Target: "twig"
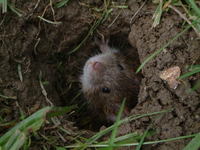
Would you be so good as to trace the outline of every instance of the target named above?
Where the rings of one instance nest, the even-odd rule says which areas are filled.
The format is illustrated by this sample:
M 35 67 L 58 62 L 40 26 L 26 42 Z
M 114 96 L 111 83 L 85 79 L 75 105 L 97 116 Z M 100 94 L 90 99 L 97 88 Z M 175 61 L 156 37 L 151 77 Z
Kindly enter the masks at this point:
M 41 39 L 39 38 L 38 37 L 36 44 L 34 46 L 34 54 L 37 55 L 37 47 Z
M 19 78 L 22 83 L 23 81 L 22 71 L 21 68 L 21 64 L 18 64 L 17 67 Z
M 175 7 L 171 5 L 167 6 L 172 9 L 183 19 L 190 25 L 191 25 L 191 26 L 199 37 L 200 37 L 200 33 L 198 31 L 194 26 L 190 20 L 182 13 Z
M 111 23 L 112 24 L 108 25 L 108 28 L 110 28 L 114 23 L 120 15 L 121 14 L 121 10 L 119 13 L 114 19 Z
M 0 98 L 1 97 L 5 99 L 11 99 L 16 100 L 17 98 L 17 96 L 7 96 L 0 94 Z
M 130 25 L 131 24 L 133 20 L 136 16 L 141 10 L 144 6 L 146 4 L 147 0 L 145 0 L 143 4 L 141 6 L 135 13 L 132 17 L 130 21 Z
M 42 76 L 42 72 L 40 71 L 39 77 L 39 81 L 40 85 L 42 91 L 41 91 L 45 98 L 48 103 L 52 106 L 53 106 L 53 104 L 49 99 L 47 95 L 47 93 L 43 85 L 41 80 Z

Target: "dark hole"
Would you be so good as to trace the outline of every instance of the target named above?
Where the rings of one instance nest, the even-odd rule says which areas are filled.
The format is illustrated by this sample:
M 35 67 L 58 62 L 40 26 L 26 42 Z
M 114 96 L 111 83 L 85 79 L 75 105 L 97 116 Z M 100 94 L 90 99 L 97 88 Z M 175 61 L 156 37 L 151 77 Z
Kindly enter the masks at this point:
M 92 38 L 90 42 L 89 40 L 85 45 L 85 46 L 81 48 L 81 50 L 77 52 L 73 55 L 66 59 L 66 62 L 64 62 L 60 65 L 56 75 L 57 79 L 55 83 L 56 88 L 63 106 L 67 106 L 75 104 L 78 105 L 78 109 L 74 112 L 76 113 L 71 114 L 69 119 L 74 122 L 79 128 L 92 130 L 95 131 L 99 130 L 100 126 L 106 125 L 104 126 L 110 125 L 110 123 L 97 119 L 99 118 L 90 111 L 87 100 L 84 97 L 82 93 L 80 93 L 81 87 L 80 83 L 79 82 L 79 78 L 82 72 L 81 68 L 82 69 L 87 59 L 92 56 L 96 54 L 97 54 L 97 46 L 93 43 L 95 42 Z M 134 49 L 131 54 L 135 71 L 139 64 L 139 59 L 136 48 L 133 48 L 128 42 L 128 38 L 127 40 L 128 35 L 119 33 L 120 34 L 111 35 L 110 38 L 109 45 L 114 47 L 120 49 L 124 55 L 128 55 L 129 49 Z M 136 87 L 137 92 L 139 93 L 139 87 Z M 141 77 L 142 79 L 142 77 L 141 73 L 137 75 Z M 105 90 L 104 88 L 104 91 L 108 91 L 107 89 Z M 86 55 L 83 57 L 81 56 Z

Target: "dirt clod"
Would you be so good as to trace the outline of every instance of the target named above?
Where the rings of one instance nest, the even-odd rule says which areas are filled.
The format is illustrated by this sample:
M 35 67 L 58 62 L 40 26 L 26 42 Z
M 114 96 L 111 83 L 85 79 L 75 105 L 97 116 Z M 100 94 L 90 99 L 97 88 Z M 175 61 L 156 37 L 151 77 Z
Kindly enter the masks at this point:
M 181 72 L 179 67 L 177 66 L 173 66 L 175 67 L 171 67 L 165 70 L 160 73 L 160 78 L 166 81 L 167 81 L 168 84 L 170 88 L 175 89 L 176 89 L 179 83 L 177 80 L 178 77 L 180 76 Z

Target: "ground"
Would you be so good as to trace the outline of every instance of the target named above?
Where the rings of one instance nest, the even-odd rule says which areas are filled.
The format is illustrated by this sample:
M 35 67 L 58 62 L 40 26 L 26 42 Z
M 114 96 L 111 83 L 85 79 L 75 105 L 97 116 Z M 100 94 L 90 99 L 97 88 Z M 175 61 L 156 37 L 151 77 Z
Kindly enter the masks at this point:
M 81 92 L 79 78 L 82 72 L 83 65 L 88 58 L 99 52 L 93 38 L 100 33 L 106 37 L 110 37 L 111 41 L 118 41 L 118 46 L 123 48 L 123 43 L 128 43 L 137 49 L 139 62 L 135 63 L 141 63 L 152 53 L 163 46 L 185 28 L 184 24 L 182 19 L 173 11 L 168 11 L 163 14 L 160 24 L 154 28 L 152 26 L 153 21 L 152 16 L 156 9 L 156 5 L 149 1 L 140 9 L 144 1 L 138 0 L 127 2 L 128 8 L 123 9 L 114 6 L 112 12 L 105 21 L 101 23 L 78 50 L 73 53 L 70 53 L 86 36 L 95 20 L 100 18 L 102 13 L 93 8 L 103 8 L 103 4 L 100 0 L 96 1 L 78 0 L 69 1 L 66 6 L 59 8 L 51 7 L 49 1 L 25 0 L 15 1 L 15 7 L 21 10 L 22 17 L 18 17 L 14 12 L 10 11 L 0 16 L 0 41 L 1 45 L 0 50 L 0 94 L 11 97 L 7 99 L 0 97 L 0 114 L 2 122 L 10 122 L 10 124 L 2 126 L 0 130 L 1 135 L 21 119 L 23 115 L 27 116 L 39 109 L 50 104 L 41 91 L 42 91 L 39 80 L 39 76 L 41 71 L 41 78 L 49 100 L 56 106 L 63 106 L 77 104 L 79 109 L 68 116 L 64 116 L 62 122 L 73 134 L 80 133 L 84 136 L 89 136 L 98 130 L 103 124 L 94 125 L 98 120 L 92 122 L 87 108 L 87 104 Z M 182 80 L 176 89 L 171 89 L 159 76 L 160 72 L 172 66 L 179 66 L 181 69 L 181 73 L 185 73 L 189 65 L 200 63 L 200 55 L 199 51 L 200 43 L 198 38 L 194 31 L 191 29 L 176 40 L 156 57 L 145 65 L 141 73 L 142 78 L 138 100 L 138 104 L 132 109 L 131 114 L 140 114 L 153 112 L 163 110 L 172 109 L 172 111 L 159 117 L 149 117 L 140 119 L 126 124 L 121 132 L 128 133 L 137 131 L 144 132 L 151 122 L 157 133 L 153 136 L 148 138 L 151 140 L 156 140 L 187 135 L 199 132 L 200 128 L 200 90 L 189 92 L 197 77 L 189 78 Z M 179 141 L 160 144 L 154 144 L 143 149 L 170 150 L 180 150 L 187 144 L 188 140 L 179 140 Z M 59 22 L 57 24 L 52 24 L 46 22 L 37 17 L 42 15 L 46 19 Z M 41 132 L 45 135 L 49 133 L 56 135 L 56 129 L 52 130 L 47 129 Z M 34 138 L 32 149 L 38 145 L 41 139 Z M 23 79 L 23 81 L 20 81 L 20 66 Z M 62 140 L 55 142 L 64 144 Z M 70 141 L 70 135 L 66 137 Z M 119 2 L 114 5 L 120 5 Z

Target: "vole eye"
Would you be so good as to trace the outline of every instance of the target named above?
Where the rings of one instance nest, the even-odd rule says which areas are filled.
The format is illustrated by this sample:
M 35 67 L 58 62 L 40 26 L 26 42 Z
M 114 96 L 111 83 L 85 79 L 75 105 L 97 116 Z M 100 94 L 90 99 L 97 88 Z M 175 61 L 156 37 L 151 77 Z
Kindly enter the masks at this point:
M 119 64 L 117 65 L 120 70 L 124 70 L 124 67 L 121 65 Z
M 110 93 L 111 90 L 109 88 L 105 87 L 103 87 L 102 90 L 103 93 Z

